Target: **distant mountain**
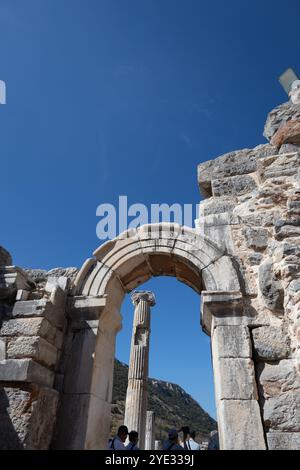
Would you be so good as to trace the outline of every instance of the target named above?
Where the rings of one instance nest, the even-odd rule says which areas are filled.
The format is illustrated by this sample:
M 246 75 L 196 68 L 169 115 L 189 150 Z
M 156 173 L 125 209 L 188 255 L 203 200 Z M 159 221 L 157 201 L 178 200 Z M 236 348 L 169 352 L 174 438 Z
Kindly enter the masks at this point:
M 217 422 L 206 413 L 197 402 L 178 385 L 160 380 L 149 378 L 148 383 L 148 409 L 155 412 L 156 420 L 156 439 L 166 439 L 168 428 L 173 428 L 180 429 L 182 426 L 187 425 L 197 432 L 198 440 L 206 439 L 211 431 L 217 428 Z M 118 426 L 123 423 L 124 415 L 126 393 L 128 380 L 128 366 L 115 359 L 112 417 L 112 427 L 111 431 L 114 435 Z

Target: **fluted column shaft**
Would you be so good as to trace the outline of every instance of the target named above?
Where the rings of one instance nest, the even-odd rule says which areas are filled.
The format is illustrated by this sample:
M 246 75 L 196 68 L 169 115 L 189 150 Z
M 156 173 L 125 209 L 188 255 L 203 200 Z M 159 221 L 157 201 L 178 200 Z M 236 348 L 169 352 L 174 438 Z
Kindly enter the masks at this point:
M 147 408 L 147 384 L 149 365 L 149 347 L 150 333 L 151 307 L 155 302 L 153 294 L 149 292 L 135 292 L 132 296 L 133 302 L 135 306 L 129 368 L 128 379 L 128 384 L 125 409 L 125 417 L 124 421 L 129 430 L 133 430 L 139 432 L 139 448 L 145 449 L 145 435 Z

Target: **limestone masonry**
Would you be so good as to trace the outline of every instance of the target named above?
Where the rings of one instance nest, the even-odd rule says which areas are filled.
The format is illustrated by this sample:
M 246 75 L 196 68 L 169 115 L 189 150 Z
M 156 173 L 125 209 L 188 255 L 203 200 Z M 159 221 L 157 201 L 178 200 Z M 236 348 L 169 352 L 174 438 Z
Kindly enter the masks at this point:
M 154 275 L 171 275 L 190 286 L 201 295 L 201 326 L 211 338 L 216 400 L 221 449 L 300 449 L 300 149 L 300 106 L 289 102 L 278 107 L 269 114 L 263 133 L 269 142 L 254 148 L 235 151 L 199 165 L 198 182 L 203 198 L 196 230 L 173 224 L 152 224 L 128 231 L 127 238 L 117 238 L 99 247 L 78 272 L 74 268 L 46 271 L 26 271 L 13 265 L 10 254 L 0 247 L 0 449 L 105 449 L 109 431 L 116 333 L 121 329 L 120 307 L 125 295 Z

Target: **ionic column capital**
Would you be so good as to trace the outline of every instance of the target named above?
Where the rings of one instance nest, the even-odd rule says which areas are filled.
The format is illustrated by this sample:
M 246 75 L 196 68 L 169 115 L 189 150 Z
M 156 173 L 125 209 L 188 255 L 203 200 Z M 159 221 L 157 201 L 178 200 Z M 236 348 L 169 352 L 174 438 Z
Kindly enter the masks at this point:
M 156 302 L 154 294 L 150 291 L 134 291 L 131 296 L 132 301 L 135 306 L 137 306 L 141 300 L 146 302 L 149 303 L 150 306 L 154 306 Z

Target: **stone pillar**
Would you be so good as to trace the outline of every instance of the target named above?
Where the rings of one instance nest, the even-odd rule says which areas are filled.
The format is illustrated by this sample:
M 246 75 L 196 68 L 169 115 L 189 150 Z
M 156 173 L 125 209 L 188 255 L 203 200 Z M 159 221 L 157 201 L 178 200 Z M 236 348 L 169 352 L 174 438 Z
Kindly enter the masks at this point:
M 155 415 L 153 411 L 147 411 L 146 428 L 145 449 L 146 450 L 156 450 L 154 449 L 155 441 Z
M 110 423 L 111 400 L 113 379 L 113 368 L 115 353 L 115 341 L 117 333 L 121 327 L 121 316 L 118 309 L 106 304 L 106 299 L 99 297 L 70 297 L 69 308 L 69 315 L 71 320 L 60 365 L 60 373 L 63 377 L 63 383 L 61 392 L 60 407 L 55 438 L 52 444 L 52 448 L 73 450 L 84 449 L 91 450 L 106 449 Z
M 266 450 L 266 445 L 258 398 L 254 366 L 252 358 L 252 344 L 248 325 L 252 321 L 243 312 L 243 300 L 241 294 L 237 292 L 204 292 L 202 294 L 202 326 L 211 336 L 216 401 L 220 448 L 224 450 Z
M 132 300 L 135 307 L 129 369 L 128 378 L 128 384 L 125 409 L 125 417 L 124 421 L 130 431 L 137 431 L 139 435 L 139 448 L 145 449 L 145 434 L 147 406 L 147 384 L 149 364 L 150 317 L 150 307 L 155 305 L 155 298 L 153 293 L 145 291 L 137 291 L 132 294 Z

